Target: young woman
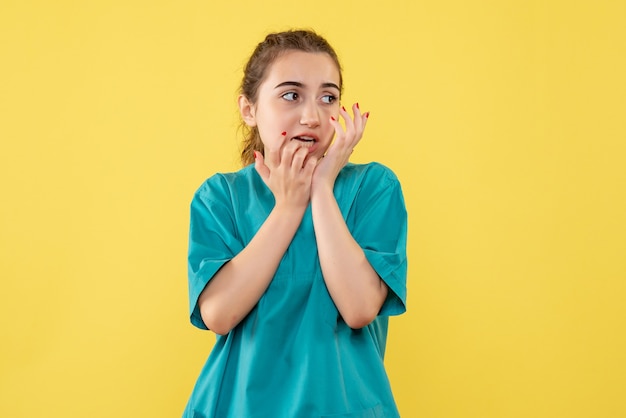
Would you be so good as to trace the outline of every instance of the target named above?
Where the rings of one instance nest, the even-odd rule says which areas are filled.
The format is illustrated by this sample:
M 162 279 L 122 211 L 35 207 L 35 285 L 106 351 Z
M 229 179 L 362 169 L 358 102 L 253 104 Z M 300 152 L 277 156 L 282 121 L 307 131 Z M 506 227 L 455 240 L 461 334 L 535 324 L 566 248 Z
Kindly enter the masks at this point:
M 218 336 L 212 352 L 201 373 L 183 417 L 222 418 L 399 417 L 383 363 L 389 316 L 404 313 L 406 297 L 406 245 L 407 217 L 400 185 L 392 171 L 377 163 L 358 165 L 347 162 L 362 136 L 369 117 L 354 103 L 350 112 L 340 105 L 342 78 L 338 57 L 325 39 L 310 31 L 288 31 L 269 35 L 257 46 L 245 68 L 238 104 L 247 133 L 242 154 L 243 169 L 234 173 L 212 175 L 198 190 L 192 200 L 188 265 L 191 322 L 199 328 L 213 330 Z

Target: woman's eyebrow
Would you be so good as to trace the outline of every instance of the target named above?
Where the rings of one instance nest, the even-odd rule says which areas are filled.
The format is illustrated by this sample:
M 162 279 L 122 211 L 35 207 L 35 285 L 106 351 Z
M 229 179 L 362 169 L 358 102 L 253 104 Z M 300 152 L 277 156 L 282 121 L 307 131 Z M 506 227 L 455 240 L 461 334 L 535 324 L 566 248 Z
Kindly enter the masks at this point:
M 285 86 L 289 86 L 304 87 L 304 84 L 299 82 L 293 81 L 285 81 L 275 86 L 275 88 L 277 88 Z
M 332 83 L 324 83 L 323 82 L 322 87 L 327 88 L 334 88 L 340 91 L 340 89 L 336 84 Z
M 278 88 L 286 86 L 293 86 L 301 88 L 306 87 L 303 83 L 295 81 L 285 81 L 275 86 L 275 89 Z M 339 91 L 340 90 L 338 86 L 336 84 L 332 83 L 322 83 L 321 87 L 326 88 L 334 88 L 338 90 Z

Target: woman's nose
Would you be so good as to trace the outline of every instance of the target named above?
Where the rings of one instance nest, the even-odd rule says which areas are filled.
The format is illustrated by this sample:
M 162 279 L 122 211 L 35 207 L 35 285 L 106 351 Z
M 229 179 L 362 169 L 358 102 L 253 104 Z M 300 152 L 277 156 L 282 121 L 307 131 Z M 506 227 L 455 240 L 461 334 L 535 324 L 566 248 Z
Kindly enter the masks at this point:
M 305 125 L 312 128 L 318 126 L 320 123 L 320 117 L 318 109 L 316 103 L 307 101 L 303 106 L 300 120 L 300 124 Z

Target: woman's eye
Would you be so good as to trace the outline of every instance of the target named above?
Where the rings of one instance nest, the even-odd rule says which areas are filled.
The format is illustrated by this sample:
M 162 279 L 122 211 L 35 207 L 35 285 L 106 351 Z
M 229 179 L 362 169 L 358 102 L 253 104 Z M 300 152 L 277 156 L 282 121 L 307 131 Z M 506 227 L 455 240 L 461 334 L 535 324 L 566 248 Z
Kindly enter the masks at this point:
M 290 92 L 283 94 L 281 97 L 288 101 L 293 101 L 297 100 L 298 96 L 298 94 L 294 92 Z
M 337 99 L 337 97 L 333 95 L 326 95 L 322 97 L 322 102 L 327 104 L 331 104 L 335 102 Z

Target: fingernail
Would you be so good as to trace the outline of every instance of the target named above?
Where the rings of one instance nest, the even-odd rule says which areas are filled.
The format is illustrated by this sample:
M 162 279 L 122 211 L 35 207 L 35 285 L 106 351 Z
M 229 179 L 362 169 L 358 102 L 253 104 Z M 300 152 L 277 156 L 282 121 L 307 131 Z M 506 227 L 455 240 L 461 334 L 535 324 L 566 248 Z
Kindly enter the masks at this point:
M 331 116 L 331 120 L 334 121 L 336 120 L 334 116 Z
M 345 107 L 343 106 L 342 105 L 342 110 L 345 111 L 346 111 Z
M 359 104 L 357 101 L 356 106 L 357 107 L 355 108 L 360 109 L 359 107 Z
M 365 117 L 368 118 L 369 118 L 370 112 L 366 112 Z
M 256 160 L 258 158 L 257 153 L 258 152 L 254 151 L 254 159 Z
M 286 136 L 287 132 L 286 134 L 286 131 L 284 131 L 280 134 L 283 136 Z

